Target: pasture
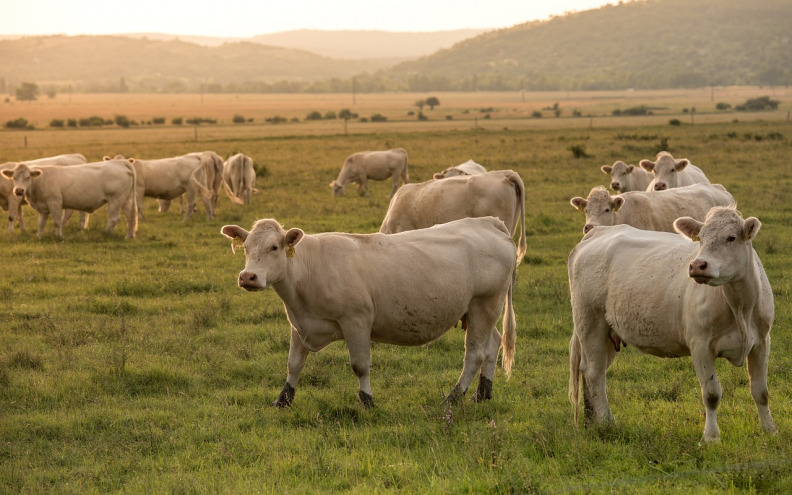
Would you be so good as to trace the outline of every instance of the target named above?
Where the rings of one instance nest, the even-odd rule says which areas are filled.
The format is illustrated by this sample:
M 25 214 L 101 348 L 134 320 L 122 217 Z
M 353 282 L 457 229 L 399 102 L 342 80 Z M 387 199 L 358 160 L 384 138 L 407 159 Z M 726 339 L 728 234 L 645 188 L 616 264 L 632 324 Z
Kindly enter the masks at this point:
M 0 162 L 79 151 L 92 161 L 118 153 L 145 159 L 211 149 L 224 157 L 240 151 L 255 159 L 258 191 L 249 207 L 233 205 L 222 191 L 215 219 L 208 222 L 202 210 L 183 223 L 175 203 L 169 213 L 157 213 L 156 202 L 148 197 L 136 240 L 124 241 L 122 228 L 105 235 L 106 207 L 93 214 L 89 231 L 79 231 L 75 217 L 65 227 L 63 241 L 53 237 L 51 220 L 42 239 L 35 238 L 35 212 L 25 209 L 28 234 L 0 234 L 4 265 L 0 288 L 0 491 L 11 493 L 429 493 L 772 492 L 792 491 L 792 279 L 790 274 L 792 234 L 792 125 L 785 119 L 791 101 L 786 96 L 779 111 L 749 119 L 744 113 L 714 122 L 668 126 L 669 116 L 603 120 L 590 127 L 587 119 L 499 119 L 416 121 L 358 124 L 345 136 L 342 121 L 277 126 L 224 124 L 184 128 L 74 129 L 0 132 Z M 357 403 L 357 386 L 344 343 L 336 343 L 309 357 L 291 409 L 271 408 L 285 380 L 290 329 L 275 292 L 246 293 L 235 284 L 245 258 L 219 232 L 226 223 L 249 228 L 256 219 L 270 217 L 308 232 L 377 232 L 388 205 L 389 181 L 370 183 L 371 197 L 358 197 L 351 186 L 344 197 L 332 198 L 328 184 L 336 177 L 345 157 L 353 151 L 405 147 L 412 183 L 430 179 L 433 173 L 472 158 L 489 169 L 515 169 L 526 183 L 528 251 L 516 277 L 517 351 L 511 380 L 496 370 L 492 401 L 443 404 L 461 370 L 464 333 L 457 327 L 427 347 L 372 346 L 372 385 L 376 406 L 368 411 Z M 704 417 L 700 389 L 689 358 L 670 360 L 643 355 L 630 346 L 620 352 L 608 374 L 608 392 L 616 423 L 613 427 L 575 428 L 567 395 L 569 339 L 573 330 L 565 259 L 582 234 L 583 217 L 568 201 L 610 181 L 598 168 L 619 159 L 635 164 L 663 149 L 688 158 L 734 195 L 744 216 L 757 216 L 763 224 L 754 245 L 768 273 L 777 305 L 769 370 L 770 406 L 780 432 L 774 437 L 761 432 L 745 371 L 719 359 L 716 368 L 724 391 L 719 411 L 722 444 L 700 446 Z M 300 116 L 320 103 L 291 102 L 281 94 L 283 109 L 271 112 Z M 82 114 L 52 107 L 40 122 Z M 24 114 L 19 103 L 3 110 L 4 121 Z M 701 110 L 709 99 L 709 90 L 702 90 L 691 103 Z M 132 116 L 135 103 L 107 110 Z M 491 106 L 473 99 L 458 108 Z M 227 112 L 247 114 L 241 94 L 239 109 Z M 210 117 L 196 102 L 193 113 Z M 409 103 L 422 95 L 402 95 Z M 572 149 L 586 150 L 578 159 Z

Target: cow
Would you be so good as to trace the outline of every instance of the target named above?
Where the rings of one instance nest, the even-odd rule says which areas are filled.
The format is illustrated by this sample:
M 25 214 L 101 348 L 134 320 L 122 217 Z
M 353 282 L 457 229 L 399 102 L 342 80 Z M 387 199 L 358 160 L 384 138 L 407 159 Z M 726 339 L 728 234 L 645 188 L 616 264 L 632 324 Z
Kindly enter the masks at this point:
M 21 232 L 26 232 L 21 207 L 26 203 L 23 197 L 12 194 L 13 184 L 11 181 L 0 180 L 0 207 L 9 212 L 9 222 L 8 233 L 13 234 L 15 224 L 18 220 Z M 87 163 L 86 158 L 82 154 L 76 153 L 72 153 L 30 160 L 23 162 L 31 166 L 47 165 L 58 166 L 64 166 Z M 17 166 L 19 162 L 7 162 L 0 165 L 0 170 L 8 169 L 12 169 Z M 87 214 L 81 211 L 80 216 L 80 222 L 81 228 L 87 227 Z M 71 213 L 69 209 L 64 219 L 64 223 L 67 221 Z
M 136 174 L 133 165 L 125 160 L 112 160 L 65 167 L 50 166 L 42 167 L 31 167 L 24 163 L 20 163 L 13 169 L 2 170 L 2 175 L 13 182 L 14 195 L 24 196 L 27 201 L 38 213 L 38 237 L 42 237 L 47 218 L 51 213 L 55 226 L 55 236 L 62 237 L 63 209 L 83 211 L 90 213 L 107 203 L 108 207 L 108 222 L 105 230 L 109 232 L 113 230 L 123 212 L 126 218 L 127 226 L 126 238 L 134 238 L 137 230 L 136 201 L 135 191 L 136 183 Z
M 198 172 L 196 176 L 198 190 L 204 202 L 203 197 L 208 189 L 211 195 L 212 212 L 211 216 L 213 218 L 219 196 L 219 190 L 222 184 L 222 175 L 224 163 L 221 157 L 215 151 L 191 152 L 184 156 L 197 156 L 201 162 L 202 171 Z M 164 213 L 168 211 L 171 203 L 171 199 L 166 199 L 158 198 L 159 211 Z M 179 195 L 180 207 L 180 213 L 185 214 L 184 201 L 183 195 Z M 191 214 L 198 210 L 194 206 Z
M 610 188 L 618 193 L 623 193 L 633 191 L 646 191 L 649 184 L 652 180 L 652 176 L 643 168 L 627 164 L 620 160 L 618 160 L 609 166 L 605 165 L 601 167 L 601 171 L 611 177 Z
M 672 155 L 666 151 L 662 151 L 658 153 L 654 162 L 650 160 L 646 159 L 640 161 L 641 167 L 652 174 L 652 179 L 647 187 L 646 191 L 658 191 L 700 183 L 709 184 L 709 180 L 701 169 L 692 164 L 686 159 L 674 159 Z
M 116 155 L 112 160 L 127 159 L 133 165 L 137 175 L 136 196 L 137 209 L 139 219 L 144 219 L 143 204 L 144 197 L 151 197 L 167 201 L 164 208 L 160 203 L 160 212 L 166 212 L 171 200 L 177 198 L 186 193 L 187 199 L 187 207 L 184 212 L 185 220 L 189 220 L 196 209 L 196 195 L 200 196 L 206 210 L 207 218 L 211 220 L 214 215 L 213 198 L 211 181 L 214 177 L 214 162 L 203 159 L 199 152 L 174 157 L 149 160 L 133 158 L 126 159 L 122 155 Z M 111 160 L 110 156 L 105 156 L 104 160 Z
M 252 194 L 255 190 L 256 173 L 253 164 L 253 160 L 242 153 L 238 153 L 228 158 L 224 163 L 222 173 L 223 185 L 228 196 L 234 204 L 250 204 Z
M 690 356 L 701 387 L 706 416 L 703 438 L 705 443 L 720 440 L 716 414 L 722 393 L 715 371 L 715 359 L 721 356 L 737 367 L 747 363 L 751 394 L 756 405 L 761 427 L 772 434 L 777 430 L 768 406 L 767 377 L 771 327 L 774 319 L 773 293 L 760 260 L 752 245 L 761 225 L 757 218 L 745 218 L 734 207 L 714 207 L 702 221 L 683 216 L 673 223 L 678 234 L 638 230 L 626 225 L 595 228 L 569 254 L 568 271 L 574 327 L 570 345 L 569 397 L 574 406 L 576 424 L 579 412 L 579 392 L 582 384 L 584 403 L 584 418 L 587 424 L 614 421 L 606 394 L 606 372 L 622 344 L 632 346 L 642 352 L 661 357 Z
M 397 148 L 384 151 L 367 151 L 354 153 L 347 157 L 336 180 L 332 181 L 330 185 L 334 196 L 340 196 L 344 194 L 346 185 L 350 183 L 358 183 L 358 194 L 369 196 L 368 180 L 383 180 L 393 177 L 393 186 L 389 197 L 393 197 L 400 184 L 399 178 L 405 184 L 409 183 L 407 152 L 401 148 Z
M 603 186 L 593 188 L 586 199 L 579 197 L 572 198 L 570 204 L 585 215 L 584 234 L 595 227 L 627 224 L 639 229 L 670 232 L 674 232 L 673 223 L 676 218 L 686 215 L 702 220 L 712 206 L 729 206 L 736 202 L 721 184 L 696 184 L 694 185 L 653 192 L 643 191 L 633 191 L 618 195 L 611 196 Z
M 486 168 L 471 159 L 461 164 L 447 168 L 441 172 L 433 174 L 433 179 L 439 179 L 463 175 L 473 175 L 485 173 L 487 172 Z
M 506 225 L 512 235 L 516 234 L 519 227 L 520 233 L 518 242 L 517 263 L 521 262 L 526 251 L 525 212 L 525 188 L 522 180 L 516 172 L 509 170 L 500 170 L 481 174 L 456 176 L 445 179 L 433 179 L 425 182 L 408 184 L 399 189 L 391 200 L 379 232 L 389 234 L 424 228 L 462 218 L 471 217 L 494 216 L 500 218 Z
M 463 219 L 425 229 L 389 235 L 332 233 L 306 234 L 299 228 L 285 229 L 274 219 L 257 220 L 250 232 L 236 225 L 222 226 L 221 233 L 232 240 L 232 247 L 243 244 L 246 255 L 245 268 L 238 274 L 238 285 L 248 291 L 261 291 L 271 286 L 283 302 L 291 328 L 287 380 L 274 406 L 284 407 L 292 405 L 298 380 L 309 352 L 316 352 L 335 341 L 344 340 L 349 350 L 352 370 L 359 379 L 359 400 L 366 408 L 374 405 L 370 383 L 370 347 L 372 341 L 400 345 L 424 345 L 436 340 L 460 320 L 466 323 L 465 350 L 462 373 L 447 400 L 456 401 L 463 396 L 480 370 L 480 376 L 474 400 L 480 401 L 492 398 L 492 384 L 500 346 L 503 350 L 502 366 L 508 379 L 514 359 L 516 327 L 512 298 L 516 274 L 515 246 L 503 221 L 493 217 Z M 501 311 L 504 307 L 502 338 L 496 327 Z

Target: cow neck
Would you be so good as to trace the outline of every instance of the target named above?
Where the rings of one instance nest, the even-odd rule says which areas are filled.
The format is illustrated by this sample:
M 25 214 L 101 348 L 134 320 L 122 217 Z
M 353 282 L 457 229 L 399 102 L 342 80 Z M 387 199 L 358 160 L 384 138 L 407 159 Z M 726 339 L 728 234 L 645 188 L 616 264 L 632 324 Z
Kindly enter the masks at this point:
M 293 258 L 287 258 L 285 274 L 283 280 L 272 284 L 274 290 L 287 306 L 291 306 L 302 305 L 305 299 L 303 287 L 310 287 L 310 283 L 307 282 L 307 274 L 311 271 L 305 269 L 305 261 L 307 257 L 303 256 L 310 243 L 308 236 L 305 236 L 296 248 Z
M 758 304 L 761 291 L 761 278 L 758 272 L 756 260 L 757 255 L 751 246 L 751 256 L 746 264 L 743 276 L 722 286 L 722 292 L 725 300 L 731 310 L 741 334 L 742 347 L 741 358 L 735 365 L 742 366 L 744 361 L 751 349 L 751 330 L 755 333 L 758 331 L 754 322 L 753 313 Z

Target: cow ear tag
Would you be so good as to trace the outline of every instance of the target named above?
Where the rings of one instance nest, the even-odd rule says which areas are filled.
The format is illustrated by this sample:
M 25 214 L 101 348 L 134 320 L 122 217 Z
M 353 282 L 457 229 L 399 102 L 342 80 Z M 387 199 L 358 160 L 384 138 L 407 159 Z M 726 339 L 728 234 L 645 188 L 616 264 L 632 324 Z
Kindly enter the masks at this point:
M 231 242 L 232 252 L 235 253 L 237 247 L 243 247 L 244 249 L 244 242 L 241 238 L 237 237 L 234 237 Z
M 293 244 L 289 244 L 286 251 L 286 257 L 289 258 L 293 258 L 295 253 L 295 250 Z
M 691 236 L 691 240 L 694 242 L 699 242 L 700 240 L 699 236 L 694 234 L 694 235 Z

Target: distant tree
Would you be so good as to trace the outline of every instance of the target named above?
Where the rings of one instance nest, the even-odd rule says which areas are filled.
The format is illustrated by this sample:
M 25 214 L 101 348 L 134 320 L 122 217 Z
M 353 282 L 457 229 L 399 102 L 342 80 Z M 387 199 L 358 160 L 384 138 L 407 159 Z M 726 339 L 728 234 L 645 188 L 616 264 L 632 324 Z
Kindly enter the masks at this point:
M 720 102 L 716 104 L 716 109 L 720 111 L 724 111 L 727 110 L 731 108 L 731 104 L 723 102 Z
M 387 121 L 387 117 L 381 114 L 377 113 L 371 116 L 371 122 L 382 122 Z
M 326 120 L 333 120 L 338 118 L 336 113 L 333 111 L 327 111 L 324 116 L 323 118 Z
M 52 119 L 49 125 L 51 126 L 49 127 L 64 127 L 65 123 L 66 122 L 62 119 Z
M 232 122 L 236 124 L 240 124 L 245 123 L 246 120 L 244 116 L 240 115 L 234 115 L 232 119 Z
M 420 100 L 416 100 L 415 105 L 416 106 L 421 110 L 423 109 L 423 107 L 427 105 L 427 101 L 423 99 L 418 99 Z
M 32 129 L 35 127 L 30 124 L 26 119 L 22 118 L 17 118 L 17 119 L 5 122 L 5 127 L 11 129 Z
M 322 114 L 318 111 L 312 111 L 306 116 L 305 120 L 321 120 L 322 118 Z
M 130 127 L 131 123 L 130 119 L 127 116 L 123 115 L 116 115 L 114 119 L 115 124 L 119 126 L 119 127 L 128 128 Z
M 39 95 L 39 89 L 37 84 L 30 82 L 23 82 L 16 90 L 16 99 L 22 101 L 32 101 L 37 99 Z
M 430 97 L 425 100 L 425 104 L 430 106 L 430 110 L 433 110 L 435 106 L 439 106 L 440 104 L 439 99 L 433 96 L 431 97 Z

